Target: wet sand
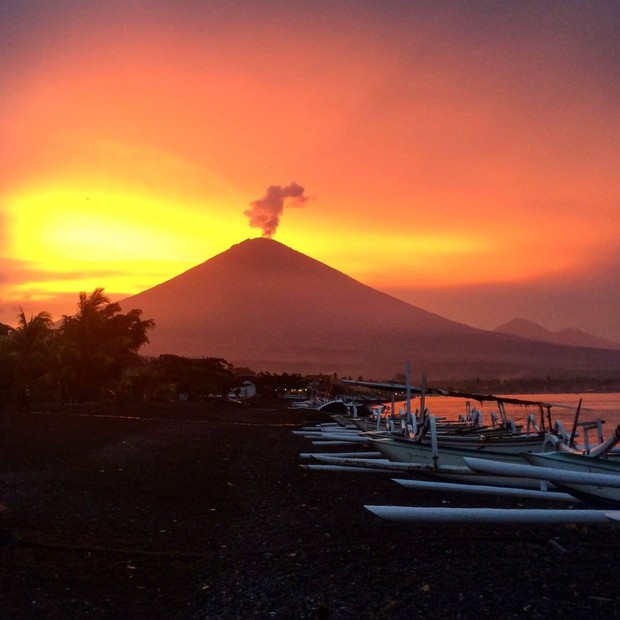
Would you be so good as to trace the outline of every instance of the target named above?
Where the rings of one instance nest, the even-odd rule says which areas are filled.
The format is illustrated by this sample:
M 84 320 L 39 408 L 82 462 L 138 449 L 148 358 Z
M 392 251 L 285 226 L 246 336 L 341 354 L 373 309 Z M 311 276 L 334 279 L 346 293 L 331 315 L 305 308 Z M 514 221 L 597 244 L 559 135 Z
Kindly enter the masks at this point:
M 379 474 L 307 472 L 299 467 L 299 452 L 313 450 L 309 441 L 290 432 L 304 421 L 301 413 L 287 411 L 279 402 L 262 402 L 253 407 L 219 406 L 186 403 L 141 405 L 131 404 L 39 414 L 1 413 L 0 460 L 0 502 L 6 508 L 0 515 L 0 618 L 152 618 L 580 618 L 592 615 L 620 618 L 619 578 L 620 526 L 447 526 L 390 524 L 367 512 L 362 505 L 384 503 L 404 505 L 526 507 L 549 504 L 405 490 Z

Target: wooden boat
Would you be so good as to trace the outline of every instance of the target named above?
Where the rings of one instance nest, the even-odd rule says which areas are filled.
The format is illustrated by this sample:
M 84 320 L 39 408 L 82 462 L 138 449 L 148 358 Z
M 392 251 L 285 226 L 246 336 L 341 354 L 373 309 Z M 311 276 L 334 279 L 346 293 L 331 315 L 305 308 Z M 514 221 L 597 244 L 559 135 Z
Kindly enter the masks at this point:
M 388 459 L 394 461 L 438 465 L 465 466 L 464 457 L 471 456 L 478 456 L 504 462 L 524 463 L 522 454 L 528 451 L 541 451 L 544 441 L 543 437 L 537 435 L 533 437 L 521 434 L 490 438 L 484 436 L 476 438 L 470 438 L 465 442 L 458 440 L 447 434 L 437 434 L 434 416 L 428 416 L 428 424 L 430 431 L 430 438 L 426 437 L 422 440 L 413 440 L 401 437 L 376 436 L 369 436 L 369 441 L 372 448 L 380 452 Z
M 330 421 L 336 416 L 341 416 L 344 418 L 351 418 L 361 415 L 368 415 L 368 409 L 367 404 L 343 397 L 329 398 L 317 397 L 304 401 L 299 401 L 295 402 L 288 407 L 291 410 L 297 411 L 304 414 L 306 420 L 322 421 L 326 422 Z
M 548 402 L 514 397 L 464 392 L 427 387 L 424 375 L 421 387 L 412 386 L 409 379 L 409 364 L 407 364 L 406 384 L 344 380 L 349 384 L 406 394 L 406 419 L 410 424 L 401 435 L 391 433 L 366 435 L 371 448 L 379 451 L 386 458 L 393 461 L 439 465 L 463 466 L 465 457 L 474 455 L 502 462 L 525 463 L 523 455 L 532 452 L 543 452 L 547 438 L 553 427 L 551 416 L 552 407 L 560 406 Z M 482 403 L 491 401 L 496 403 L 499 413 L 499 420 L 493 420 L 492 426 L 481 426 L 480 417 L 472 415 L 471 424 L 467 425 L 452 422 L 446 423 L 426 414 L 424 403 L 427 395 L 443 396 L 474 400 Z M 506 416 L 506 404 L 538 408 L 540 413 L 538 423 L 534 414 L 527 415 L 527 431 L 532 426 L 535 432 L 525 432 Z M 412 394 L 419 394 L 421 415 L 418 419 L 411 411 L 410 399 Z M 361 423 L 357 423 L 358 427 L 364 428 Z M 570 439 L 574 439 L 574 431 Z
M 567 492 L 574 498 L 607 506 L 620 507 L 620 476 L 606 474 L 559 470 L 555 467 L 540 467 L 529 464 L 525 456 L 542 452 L 546 430 L 552 430 L 551 404 L 517 398 L 479 395 L 433 390 L 436 394 L 497 401 L 502 415 L 502 422 L 497 429 L 479 428 L 472 432 L 461 424 L 441 424 L 433 415 L 421 416 L 421 425 L 416 428 L 418 421 L 408 405 L 404 420 L 411 425 L 404 430 L 415 439 L 378 431 L 380 418 L 353 424 L 344 418 L 338 421 L 344 427 L 340 433 L 328 428 L 320 436 L 334 443 L 338 440 L 360 446 L 367 444 L 385 458 L 378 458 L 372 453 L 321 454 L 313 453 L 307 456 L 319 463 L 300 465 L 309 469 L 334 472 L 354 471 L 389 474 L 406 474 L 417 479 L 398 480 L 399 484 L 413 488 L 429 488 L 419 477 L 431 479 L 432 488 L 450 492 L 478 493 L 570 501 L 565 494 L 547 491 L 552 486 Z M 456 523 L 460 522 L 542 524 L 577 523 L 611 523 L 620 521 L 620 513 L 601 510 L 499 509 L 475 509 L 392 506 L 365 506 L 382 518 L 399 521 Z M 540 426 L 535 428 L 536 433 L 523 433 L 505 419 L 504 403 L 523 405 L 538 405 L 540 409 Z M 388 384 L 389 389 L 407 389 L 407 402 L 413 389 L 407 381 L 407 386 Z M 420 388 L 422 412 L 426 387 Z M 350 382 L 375 387 L 383 387 L 377 383 Z M 442 484 L 443 480 L 459 482 L 456 486 Z M 427 434 L 415 432 L 421 427 Z M 573 435 L 577 426 L 577 415 Z
M 582 485 L 572 482 L 561 482 L 555 483 L 582 501 L 598 505 L 614 507 L 620 507 L 620 463 L 604 458 L 557 451 L 552 453 L 533 453 L 525 456 L 526 460 L 534 466 L 576 472 L 603 474 L 616 477 L 618 481 L 618 488 L 588 484 Z
M 499 414 L 491 411 L 491 425 L 483 425 L 481 412 L 474 408 L 466 407 L 467 414 L 463 420 L 451 421 L 435 416 L 435 426 L 434 431 L 442 445 L 452 444 L 456 445 L 480 447 L 481 442 L 494 442 L 494 448 L 502 450 L 515 444 L 515 438 L 522 442 L 516 451 L 528 450 L 541 451 L 546 431 L 552 431 L 551 408 L 558 406 L 548 402 L 514 397 L 465 392 L 428 387 L 424 375 L 421 386 L 412 386 L 409 377 L 409 364 L 407 364 L 406 384 L 343 380 L 346 384 L 371 388 L 405 395 L 405 410 L 396 417 L 394 410 L 394 399 L 390 408 L 391 416 L 385 419 L 387 429 L 393 432 L 401 430 L 403 435 L 417 439 L 419 443 L 425 443 L 424 436 L 429 414 L 425 406 L 427 396 L 451 397 L 466 400 L 466 406 L 471 401 L 496 403 Z M 505 408 L 507 404 L 537 408 L 540 413 L 538 423 L 534 414 L 528 414 L 526 432 L 515 421 L 508 418 Z M 381 419 L 377 415 L 375 419 L 351 420 L 351 424 L 365 431 L 380 430 Z M 411 406 L 412 393 L 420 396 L 419 411 L 413 412 Z M 492 446 L 486 444 L 485 449 Z M 534 432 L 530 433 L 530 426 Z
M 517 442 L 504 444 L 500 449 L 494 449 L 488 445 L 482 444 L 473 445 L 467 447 L 439 444 L 438 449 L 434 449 L 432 444 L 416 442 L 402 438 L 375 437 L 369 439 L 371 447 L 382 453 L 384 457 L 392 461 L 438 465 L 465 466 L 464 458 L 470 456 L 477 456 L 481 458 L 491 459 L 503 462 L 518 463 L 525 463 L 522 455 L 527 448 Z M 538 447 L 539 451 L 543 447 L 539 443 Z
M 584 455 L 590 457 L 602 457 L 611 456 L 614 452 L 614 448 L 620 441 L 620 425 L 618 425 L 614 431 L 607 439 L 603 440 L 601 432 L 600 443 L 592 447 L 587 444 L 587 448 L 581 450 L 561 441 L 557 436 L 548 436 L 548 444 L 553 446 L 554 449 L 560 453 L 569 454 Z M 557 457 L 557 460 L 561 461 L 562 457 Z
M 405 474 L 433 481 L 447 481 L 470 487 L 474 485 L 500 486 L 516 488 L 539 490 L 547 490 L 555 486 L 542 481 L 525 477 L 509 477 L 475 472 L 465 465 L 454 465 L 422 463 L 398 462 L 383 458 L 377 458 L 376 453 L 312 453 L 305 455 L 319 464 L 305 464 L 301 466 L 306 469 L 319 471 L 373 473 L 386 475 Z
M 578 498 L 591 504 L 612 507 L 620 507 L 620 465 L 610 460 L 580 455 L 572 455 L 561 453 L 544 453 L 536 456 L 527 455 L 526 459 L 536 460 L 537 465 L 529 464 L 524 465 L 509 463 L 504 463 L 492 460 L 466 457 L 465 462 L 472 471 L 496 475 L 527 477 L 549 481 Z
M 500 427 L 509 428 L 510 422 L 506 415 L 505 405 L 515 405 L 538 408 L 539 416 L 536 430 L 541 432 L 552 430 L 551 409 L 564 406 L 544 401 L 497 395 L 467 392 L 431 387 L 427 386 L 425 377 L 423 375 L 422 386 L 412 386 L 409 379 L 409 365 L 407 365 L 407 383 L 388 382 L 390 383 L 358 380 L 343 380 L 344 384 L 371 388 L 406 395 L 405 403 L 407 408 L 406 415 L 411 418 L 410 402 L 412 393 L 420 396 L 420 414 L 424 423 L 426 396 L 444 396 L 483 403 L 488 402 L 493 402 L 497 404 L 499 415 L 497 423 Z M 536 416 L 527 416 L 531 421 Z

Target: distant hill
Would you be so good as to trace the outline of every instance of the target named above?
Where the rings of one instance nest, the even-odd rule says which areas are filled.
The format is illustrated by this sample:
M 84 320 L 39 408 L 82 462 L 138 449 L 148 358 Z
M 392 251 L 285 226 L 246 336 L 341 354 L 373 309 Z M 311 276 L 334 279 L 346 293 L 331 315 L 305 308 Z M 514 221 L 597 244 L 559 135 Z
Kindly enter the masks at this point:
M 145 318 L 153 318 L 157 324 L 150 342 L 141 352 L 150 355 L 169 353 L 187 356 L 215 356 L 257 371 L 300 373 L 335 372 L 342 376 L 388 379 L 403 371 L 406 359 L 411 360 L 413 370 L 425 371 L 434 382 L 451 378 L 506 378 L 540 376 L 607 375 L 620 372 L 620 352 L 596 349 L 576 349 L 478 329 L 452 321 L 404 302 L 365 285 L 326 265 L 273 240 L 259 238 L 245 241 L 170 280 L 120 302 L 124 311 L 134 308 L 142 308 Z
M 601 338 L 574 328 L 568 328 L 557 331 L 551 331 L 531 321 L 519 318 L 515 318 L 507 323 L 496 328 L 494 331 L 498 333 L 510 334 L 516 336 L 533 340 L 577 347 L 592 347 L 606 349 L 620 350 L 620 343 L 610 340 Z

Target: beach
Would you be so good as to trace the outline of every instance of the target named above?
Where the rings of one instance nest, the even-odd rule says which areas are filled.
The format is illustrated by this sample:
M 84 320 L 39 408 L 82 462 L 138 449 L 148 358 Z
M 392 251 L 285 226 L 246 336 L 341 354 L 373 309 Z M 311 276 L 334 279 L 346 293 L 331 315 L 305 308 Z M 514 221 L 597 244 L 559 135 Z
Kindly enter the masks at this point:
M 1 411 L 0 460 L 0 529 L 1 618 L 197 619 L 202 618 L 577 618 L 593 615 L 620 617 L 617 564 L 620 553 L 620 526 L 407 525 L 384 522 L 364 509 L 364 504 L 424 505 L 429 506 L 554 507 L 548 502 L 456 495 L 436 491 L 414 492 L 400 487 L 383 475 L 316 472 L 300 469 L 299 453 L 313 449 L 309 441 L 290 432 L 304 423 L 304 412 L 288 410 L 284 402 L 259 400 L 253 406 L 217 403 L 114 403 L 33 413 Z

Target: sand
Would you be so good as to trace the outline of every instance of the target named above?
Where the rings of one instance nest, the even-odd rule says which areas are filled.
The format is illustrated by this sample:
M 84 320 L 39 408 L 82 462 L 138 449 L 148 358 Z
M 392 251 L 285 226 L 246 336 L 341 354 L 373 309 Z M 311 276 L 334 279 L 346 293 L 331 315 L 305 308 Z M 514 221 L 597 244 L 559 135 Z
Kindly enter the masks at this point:
M 6 508 L 0 515 L 1 618 L 244 618 L 580 618 L 593 615 L 620 617 L 619 580 L 620 526 L 568 526 L 518 527 L 399 525 L 382 521 L 363 508 L 364 504 L 451 506 L 548 506 L 542 503 L 408 491 L 381 475 L 311 472 L 299 468 L 299 452 L 311 449 L 309 441 L 290 433 L 303 422 L 301 413 L 287 411 L 279 402 L 262 402 L 253 407 L 194 404 L 116 404 L 35 414 L 1 413 L 0 460 L 0 502 Z

